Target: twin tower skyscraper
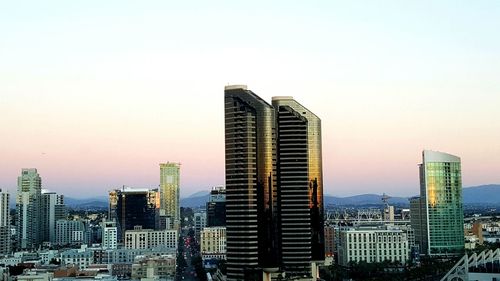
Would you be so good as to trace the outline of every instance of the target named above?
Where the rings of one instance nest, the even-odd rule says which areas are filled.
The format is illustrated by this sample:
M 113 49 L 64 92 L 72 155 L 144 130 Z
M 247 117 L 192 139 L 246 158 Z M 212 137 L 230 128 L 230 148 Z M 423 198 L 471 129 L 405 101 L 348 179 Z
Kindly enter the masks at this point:
M 274 97 L 271 105 L 244 86 L 225 86 L 225 155 L 226 189 L 227 257 L 227 280 L 255 280 L 268 279 L 272 273 L 284 272 L 287 278 L 292 277 L 316 280 L 316 264 L 324 260 L 323 191 L 321 137 L 321 121 L 317 116 L 290 97 Z

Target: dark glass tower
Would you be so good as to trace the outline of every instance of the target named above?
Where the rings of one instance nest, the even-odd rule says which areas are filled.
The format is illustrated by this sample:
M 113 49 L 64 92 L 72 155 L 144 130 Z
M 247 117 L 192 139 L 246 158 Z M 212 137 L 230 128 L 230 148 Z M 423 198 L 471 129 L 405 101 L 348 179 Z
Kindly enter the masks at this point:
M 277 114 L 277 169 L 278 191 L 279 226 L 281 241 L 280 245 L 282 258 L 282 266 L 288 277 L 300 277 L 307 276 L 312 278 L 311 274 L 313 271 L 311 262 L 324 260 L 323 194 L 322 177 L 321 132 L 321 121 L 317 116 L 290 97 L 274 97 L 272 102 Z
M 275 146 L 275 119 L 273 107 L 249 90 L 244 86 L 226 86 L 225 91 L 225 154 L 226 188 L 227 260 L 227 280 L 260 280 L 263 271 L 272 271 L 278 267 L 276 196 L 276 186 L 275 165 L 276 161 Z
M 214 187 L 210 193 L 210 198 L 206 205 L 207 219 L 207 227 L 226 226 L 226 201 L 225 196 L 226 192 L 224 187 Z
M 126 230 L 133 230 L 135 226 L 140 226 L 144 229 L 156 229 L 160 203 L 158 190 L 138 189 L 123 189 L 121 190 L 114 190 L 109 193 L 110 200 L 109 219 L 116 221 L 118 232 L 118 241 L 122 241 Z
M 244 86 L 228 86 L 225 90 L 226 192 L 227 254 L 227 280 L 260 280 L 261 276 L 270 279 L 269 273 L 282 269 L 287 278 L 297 278 L 315 279 L 315 261 L 324 261 L 323 196 L 321 142 L 321 124 L 320 119 L 304 107 L 289 97 L 273 97 L 273 105 L 268 104 Z

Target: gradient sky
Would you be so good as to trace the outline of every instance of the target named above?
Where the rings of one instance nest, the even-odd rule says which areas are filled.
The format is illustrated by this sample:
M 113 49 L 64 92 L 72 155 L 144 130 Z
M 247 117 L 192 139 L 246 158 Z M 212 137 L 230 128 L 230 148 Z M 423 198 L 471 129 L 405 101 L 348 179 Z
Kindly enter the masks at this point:
M 418 167 L 422 149 L 440 150 L 462 157 L 463 185 L 468 186 L 500 182 L 500 1 L 367 1 L 249 1 L 245 5 L 239 1 L 4 1 L 0 6 L 0 187 L 14 192 L 21 168 L 37 167 L 42 177 L 43 187 L 70 196 L 86 197 L 104 195 L 110 189 L 122 186 L 156 187 L 159 183 L 159 162 L 181 161 L 181 187 L 183 196 L 224 183 L 224 146 L 223 87 L 228 84 L 244 84 L 267 101 L 276 95 L 290 95 L 322 118 L 325 193 L 341 196 L 363 193 L 383 193 L 406 196 L 418 194 Z

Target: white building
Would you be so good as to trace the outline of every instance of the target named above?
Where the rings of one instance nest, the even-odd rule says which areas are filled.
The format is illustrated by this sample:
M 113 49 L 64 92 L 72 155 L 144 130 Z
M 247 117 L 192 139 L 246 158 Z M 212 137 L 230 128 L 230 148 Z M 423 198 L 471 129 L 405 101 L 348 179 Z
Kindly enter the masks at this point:
M 117 247 L 118 232 L 117 227 L 115 222 L 111 221 L 103 221 L 102 224 L 102 247 L 105 249 L 116 249 Z
M 409 251 L 407 233 L 400 229 L 388 226 L 382 227 L 370 227 L 364 226 L 362 227 L 341 229 L 340 234 L 339 263 L 344 266 L 348 266 L 351 261 L 357 262 L 362 261 L 370 262 L 397 261 L 404 265 L 409 258 Z
M 226 227 L 206 227 L 201 231 L 200 236 L 200 247 L 201 255 L 203 260 L 212 259 L 226 259 Z
M 139 226 L 132 230 L 127 230 L 125 233 L 125 237 L 124 241 L 126 249 L 149 249 L 154 248 L 160 246 L 176 249 L 178 240 L 177 230 L 159 230 L 143 229 Z
M 87 235 L 89 234 L 86 226 L 84 221 L 78 220 L 58 220 L 56 223 L 56 238 L 55 242 L 59 245 L 80 245 L 89 243 Z

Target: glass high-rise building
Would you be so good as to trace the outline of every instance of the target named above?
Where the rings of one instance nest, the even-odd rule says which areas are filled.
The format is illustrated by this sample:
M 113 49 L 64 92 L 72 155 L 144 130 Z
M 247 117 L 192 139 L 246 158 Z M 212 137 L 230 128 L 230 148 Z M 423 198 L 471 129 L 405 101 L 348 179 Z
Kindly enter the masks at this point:
M 41 236 L 40 232 L 41 226 L 41 214 L 40 210 L 41 204 L 40 200 L 41 196 L 41 190 L 42 180 L 36 169 L 30 168 L 32 169 L 22 169 L 21 175 L 18 177 L 17 188 L 16 206 L 17 210 L 16 232 L 17 240 L 17 247 L 21 249 L 36 249 L 41 242 Z
M 160 163 L 160 212 L 161 216 L 167 217 L 170 224 L 169 228 L 178 228 L 180 225 L 180 163 L 166 162 L 168 163 Z
M 144 229 L 157 229 L 157 220 L 159 213 L 159 194 L 157 190 L 153 190 L 137 188 L 125 188 L 120 190 L 119 189 L 109 192 L 109 219 L 116 222 L 118 233 L 118 240 L 122 241 L 126 230 L 133 230 L 135 226 L 140 226 Z
M 279 97 L 273 98 L 272 106 L 244 86 L 226 86 L 225 91 L 225 136 L 226 176 L 227 280 L 258 280 L 271 278 L 271 274 L 281 269 L 288 278 L 305 278 L 311 280 L 315 279 L 315 261 L 324 260 L 323 197 L 321 147 L 321 130 L 320 119 L 290 97 Z
M 276 111 L 277 137 L 277 171 L 279 226 L 281 241 L 280 245 L 282 258 L 282 265 L 288 277 L 294 275 L 298 277 L 310 276 L 314 269 L 311 261 L 323 261 L 325 256 L 324 249 L 323 194 L 322 170 L 321 133 L 321 122 L 318 117 L 291 97 L 273 97 L 272 104 Z
M 273 107 L 244 86 L 226 86 L 225 91 L 225 150 L 226 194 L 227 280 L 259 280 L 263 269 L 270 271 L 278 268 L 276 179 L 275 118 Z
M 413 198 L 411 202 L 412 204 L 412 212 L 417 212 L 416 208 L 420 207 L 417 218 L 413 219 L 412 213 L 412 225 L 415 229 L 416 241 L 420 246 L 421 253 L 432 256 L 463 255 L 464 251 L 464 227 L 462 197 L 461 162 L 459 157 L 445 153 L 433 151 L 423 150 L 423 162 L 419 165 L 420 175 L 420 198 Z

